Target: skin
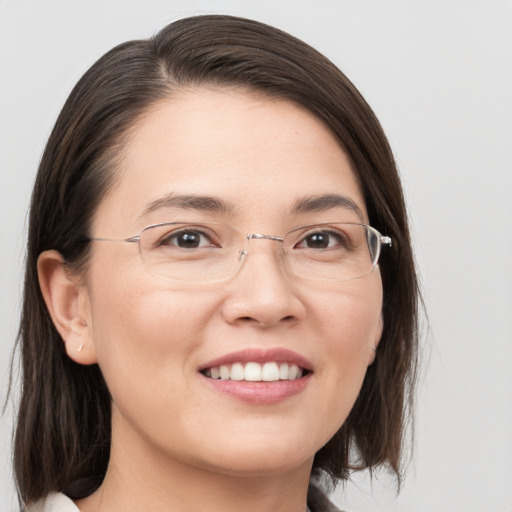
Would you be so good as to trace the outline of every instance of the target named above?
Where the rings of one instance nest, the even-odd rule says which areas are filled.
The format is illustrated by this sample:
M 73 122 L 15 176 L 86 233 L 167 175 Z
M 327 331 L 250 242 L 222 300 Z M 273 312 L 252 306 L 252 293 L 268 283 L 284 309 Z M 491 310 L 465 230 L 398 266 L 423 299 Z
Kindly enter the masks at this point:
M 140 259 L 137 244 L 93 242 L 91 262 L 80 281 L 64 273 L 61 256 L 53 250 L 42 254 L 39 261 L 41 287 L 54 322 L 63 338 L 69 357 L 82 364 L 99 363 L 113 398 L 113 433 L 110 465 L 103 485 L 91 496 L 76 503 L 83 512 L 124 511 L 304 511 L 308 482 L 314 455 L 342 425 L 355 401 L 381 335 L 382 284 L 378 268 L 361 279 L 340 283 L 299 278 L 286 274 L 276 256 L 275 241 L 250 241 L 249 256 L 236 276 L 222 283 L 183 283 L 166 280 L 148 272 Z M 209 194 L 230 203 L 235 208 L 225 213 L 185 211 L 186 216 L 231 224 L 246 233 L 282 235 L 297 225 L 343 218 L 359 221 L 355 212 L 339 207 L 313 213 L 291 214 L 293 203 L 304 196 L 339 193 L 355 202 L 367 223 L 365 204 L 349 159 L 328 129 L 309 112 L 289 102 L 258 97 L 245 91 L 201 89 L 185 91 L 154 106 L 137 124 L 124 151 L 117 182 L 94 216 L 92 236 L 119 239 L 135 235 L 148 224 L 173 220 L 178 210 L 161 208 L 143 216 L 148 204 L 168 194 Z M 309 359 L 314 369 L 303 392 L 274 404 L 252 404 L 221 394 L 207 384 L 197 368 L 213 359 L 245 348 L 287 348 Z

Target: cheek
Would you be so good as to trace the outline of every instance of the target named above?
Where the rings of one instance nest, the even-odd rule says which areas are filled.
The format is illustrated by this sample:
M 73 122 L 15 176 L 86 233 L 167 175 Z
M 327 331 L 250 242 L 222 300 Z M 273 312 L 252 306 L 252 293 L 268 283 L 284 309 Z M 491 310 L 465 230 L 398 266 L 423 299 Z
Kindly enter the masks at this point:
M 186 412 L 193 408 L 200 409 L 197 400 L 189 385 L 193 378 L 194 356 L 204 337 L 204 329 L 211 314 L 206 298 L 199 299 L 186 292 L 179 293 L 162 290 L 147 291 L 143 288 L 126 286 L 121 300 L 116 301 L 112 294 L 113 288 L 106 294 L 98 294 L 102 298 L 95 304 L 94 315 L 95 339 L 98 356 L 98 362 L 110 392 L 115 407 L 124 419 L 122 424 L 131 426 L 155 439 L 164 440 L 175 435 L 181 438 L 186 430 L 189 417 Z M 181 411 L 179 419 L 170 411 Z
M 319 415 L 329 419 L 326 424 L 328 435 L 332 435 L 337 431 L 348 415 L 360 391 L 369 363 L 371 363 L 374 351 L 372 347 L 377 343 L 380 334 L 382 297 L 380 277 L 376 272 L 376 276 L 369 276 L 357 282 L 341 284 L 344 288 L 337 293 L 325 294 L 322 304 L 318 303 L 316 310 L 317 324 L 323 349 L 322 363 L 318 369 L 318 377 L 322 384 L 323 393 L 318 403 Z
M 323 297 L 322 303 L 316 307 L 317 314 L 321 324 L 325 327 L 326 337 L 329 342 L 331 350 L 336 352 L 353 351 L 357 352 L 373 346 L 378 340 L 381 324 L 382 298 L 382 287 L 379 273 L 375 272 L 362 279 L 341 284 L 339 290 L 327 293 Z
M 160 365 L 167 364 L 170 356 L 181 354 L 182 358 L 193 352 L 200 339 L 200 326 L 204 325 L 205 310 L 201 311 L 198 304 L 187 294 L 179 294 L 162 291 L 150 292 L 131 290 L 125 292 L 121 300 L 116 301 L 108 294 L 103 294 L 93 307 L 94 338 L 100 363 L 107 358 L 122 361 L 134 360 L 139 367 L 145 362 Z M 172 358 L 176 363 L 179 359 Z
M 111 269 L 106 261 L 104 265 L 97 265 L 90 277 L 91 301 L 91 324 L 93 328 L 93 336 L 98 362 L 113 396 L 122 394 L 124 388 L 133 390 L 142 384 L 146 387 L 153 387 L 151 383 L 159 383 L 176 388 L 183 379 L 178 378 L 186 371 L 187 363 L 201 341 L 202 330 L 211 315 L 214 299 L 208 294 L 198 296 L 185 288 L 178 290 L 163 286 L 161 281 L 155 283 L 147 273 L 120 266 Z

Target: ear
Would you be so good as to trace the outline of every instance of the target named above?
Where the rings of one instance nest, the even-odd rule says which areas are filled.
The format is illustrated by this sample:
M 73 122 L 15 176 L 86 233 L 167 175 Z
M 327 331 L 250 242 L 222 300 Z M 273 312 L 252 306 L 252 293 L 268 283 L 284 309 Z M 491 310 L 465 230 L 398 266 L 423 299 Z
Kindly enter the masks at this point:
M 375 329 L 375 331 L 372 337 L 373 343 L 371 347 L 370 346 L 370 351 L 368 361 L 368 367 L 374 362 L 376 356 L 377 350 L 380 340 L 382 336 L 383 328 L 383 317 L 382 312 L 379 317 L 378 323 Z
M 39 257 L 37 264 L 39 283 L 43 297 L 53 322 L 65 345 L 66 352 L 71 359 L 80 364 L 87 365 L 97 363 L 97 358 L 92 336 L 92 328 L 88 293 L 86 287 L 80 283 L 79 278 L 66 270 L 64 259 L 60 253 L 54 250 L 44 251 Z

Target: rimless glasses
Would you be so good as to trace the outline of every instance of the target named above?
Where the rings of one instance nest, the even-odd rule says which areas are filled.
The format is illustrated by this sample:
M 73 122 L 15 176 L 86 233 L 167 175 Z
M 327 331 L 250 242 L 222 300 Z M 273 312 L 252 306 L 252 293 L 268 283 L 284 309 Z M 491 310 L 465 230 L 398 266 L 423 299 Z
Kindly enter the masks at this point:
M 285 270 L 296 276 L 322 280 L 345 281 L 360 278 L 372 272 L 377 264 L 382 246 L 392 246 L 391 239 L 382 235 L 374 228 L 365 224 L 348 222 L 330 222 L 295 227 L 282 237 L 256 233 L 246 234 L 235 228 L 221 223 L 177 221 L 150 225 L 146 227 L 137 235 L 124 239 L 92 238 L 88 240 L 111 242 L 119 241 L 138 244 L 143 263 L 150 272 L 171 280 L 207 282 L 226 280 L 235 276 L 248 256 L 250 240 L 268 240 L 276 243 L 274 250 Z

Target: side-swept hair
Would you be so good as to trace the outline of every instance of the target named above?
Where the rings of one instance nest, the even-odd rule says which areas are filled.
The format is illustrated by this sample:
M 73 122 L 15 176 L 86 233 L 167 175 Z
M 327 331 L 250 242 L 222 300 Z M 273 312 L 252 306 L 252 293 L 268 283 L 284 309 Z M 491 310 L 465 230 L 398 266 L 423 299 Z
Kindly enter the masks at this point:
M 118 163 L 129 129 L 156 103 L 187 87 L 237 87 L 270 97 L 286 99 L 307 108 L 330 129 L 350 157 L 365 200 L 371 225 L 392 238 L 393 248 L 381 255 L 380 267 L 384 291 L 383 310 L 384 328 L 375 361 L 368 369 L 360 394 L 347 420 L 331 440 L 315 455 L 313 476 L 328 474 L 334 481 L 346 479 L 352 470 L 388 465 L 399 479 L 404 432 L 412 402 L 416 372 L 418 289 L 402 189 L 390 147 L 374 113 L 350 81 L 326 58 L 298 39 L 262 23 L 234 17 L 216 15 L 187 18 L 170 24 L 150 39 L 122 43 L 100 58 L 77 83 L 60 113 L 43 154 L 32 195 L 22 313 L 18 339 L 22 360 L 22 395 L 15 436 L 14 467 L 20 499 L 27 504 L 53 491 L 63 491 L 76 497 L 92 492 L 106 473 L 110 450 L 111 420 L 111 399 L 98 365 L 80 366 L 66 356 L 62 341 L 51 320 L 38 285 L 37 258 L 45 250 L 56 249 L 72 267 L 86 268 L 89 249 L 87 240 L 93 214 L 109 188 L 115 185 Z M 84 490 L 75 491 L 86 478 L 92 484 Z

